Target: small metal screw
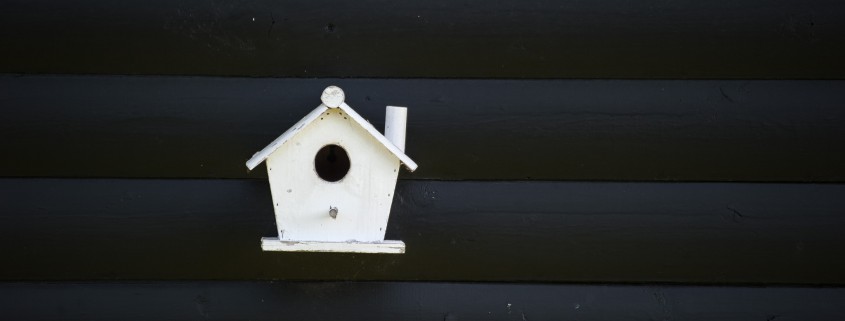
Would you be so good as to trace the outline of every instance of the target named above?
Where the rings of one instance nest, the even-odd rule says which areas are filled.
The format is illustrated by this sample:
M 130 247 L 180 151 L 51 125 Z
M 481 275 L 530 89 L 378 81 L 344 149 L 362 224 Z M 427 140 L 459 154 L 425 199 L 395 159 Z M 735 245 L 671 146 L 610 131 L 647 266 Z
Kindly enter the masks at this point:
M 338 208 L 330 206 L 329 215 L 334 219 L 336 219 L 338 212 Z

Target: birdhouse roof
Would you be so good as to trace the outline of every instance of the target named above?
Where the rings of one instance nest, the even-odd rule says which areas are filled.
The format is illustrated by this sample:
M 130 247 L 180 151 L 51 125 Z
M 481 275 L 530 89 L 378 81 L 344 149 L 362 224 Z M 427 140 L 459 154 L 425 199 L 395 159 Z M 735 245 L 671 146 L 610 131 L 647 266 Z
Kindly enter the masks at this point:
M 306 127 L 314 121 L 323 113 L 330 108 L 324 104 L 322 104 L 315 109 L 263 149 L 255 154 L 246 162 L 246 166 L 251 170 L 253 169 L 265 160 L 276 150 L 294 137 Z M 372 137 L 376 141 L 383 145 L 387 150 L 401 161 L 409 171 L 413 172 L 417 167 L 416 163 L 385 137 L 373 126 L 344 102 L 337 107 L 342 110 L 356 123 L 368 132 Z

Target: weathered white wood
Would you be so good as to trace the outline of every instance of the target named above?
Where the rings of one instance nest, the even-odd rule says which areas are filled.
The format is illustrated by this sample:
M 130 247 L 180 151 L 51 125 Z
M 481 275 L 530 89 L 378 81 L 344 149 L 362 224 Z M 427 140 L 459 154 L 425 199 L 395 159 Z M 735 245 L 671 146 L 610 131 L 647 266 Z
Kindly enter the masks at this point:
M 397 147 L 385 137 L 372 125 L 345 103 L 342 103 L 340 107 L 344 111 L 373 137 L 399 159 L 409 171 L 413 172 L 418 167 L 416 163 L 401 150 Z
M 325 90 L 321 98 L 323 103 L 247 162 L 247 167 L 252 169 L 262 162 L 266 162 L 279 238 L 262 238 L 262 249 L 269 251 L 302 251 L 380 253 L 404 253 L 404 244 L 400 241 L 384 241 L 386 229 L 400 165 L 404 163 L 409 170 L 416 170 L 417 164 L 403 153 L 407 110 L 403 107 L 388 107 L 388 125 L 386 129 L 397 144 L 390 141 L 343 101 L 345 93 L 339 88 L 332 86 Z M 340 147 L 348 158 L 349 169 L 343 176 L 321 177 L 317 169 L 317 156 L 321 165 L 340 164 L 318 152 L 331 144 L 333 153 Z
M 321 96 L 321 100 L 323 104 L 330 108 L 336 108 L 340 106 L 344 102 L 345 98 L 345 94 L 342 89 L 336 86 L 328 86 L 323 92 Z
M 384 136 L 397 147 L 400 151 L 404 152 L 405 149 L 407 114 L 407 107 L 391 106 L 387 106 L 386 109 Z
M 264 251 L 279 251 L 302 252 L 340 252 L 363 253 L 400 254 L 405 253 L 405 244 L 401 241 L 356 242 L 328 242 L 306 241 L 285 241 L 274 238 L 266 237 L 261 239 L 261 246 Z
M 320 105 L 295 124 L 263 149 L 253 155 L 253 157 L 246 162 L 246 166 L 251 170 L 253 169 L 266 159 L 269 155 L 293 137 L 309 124 L 320 116 L 324 112 L 329 108 L 324 105 Z
M 246 162 L 246 166 L 251 170 L 265 160 L 274 152 L 292 138 L 301 132 L 302 129 L 307 127 L 313 122 L 317 120 L 322 113 L 329 109 L 325 104 L 322 104 L 314 110 L 263 149 L 255 154 L 251 159 Z M 339 108 L 345 112 L 347 116 L 369 133 L 373 139 L 379 143 L 402 162 L 409 171 L 413 172 L 418 166 L 413 160 L 386 138 L 365 119 L 355 112 L 350 106 L 341 101 Z
M 371 135 L 342 109 L 328 109 L 295 136 L 279 147 L 267 158 L 266 162 L 280 240 L 288 241 L 319 241 L 342 242 L 350 241 L 371 242 L 384 240 L 385 233 L 400 164 L 398 159 L 380 144 L 375 142 Z M 343 178 L 335 182 L 326 181 L 319 177 L 315 168 L 315 156 L 322 147 L 333 144 L 342 147 L 349 157 L 350 169 Z M 332 218 L 329 212 L 331 208 L 337 208 L 336 218 Z

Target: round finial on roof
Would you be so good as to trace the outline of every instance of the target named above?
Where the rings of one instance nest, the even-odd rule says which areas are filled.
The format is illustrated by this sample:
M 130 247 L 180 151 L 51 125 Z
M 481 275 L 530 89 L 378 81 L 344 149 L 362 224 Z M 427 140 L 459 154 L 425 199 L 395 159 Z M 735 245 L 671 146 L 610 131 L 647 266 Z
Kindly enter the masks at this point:
M 323 104 L 330 108 L 336 108 L 340 106 L 344 101 L 345 95 L 342 89 L 336 86 L 328 86 L 323 92 L 321 96 L 321 100 Z

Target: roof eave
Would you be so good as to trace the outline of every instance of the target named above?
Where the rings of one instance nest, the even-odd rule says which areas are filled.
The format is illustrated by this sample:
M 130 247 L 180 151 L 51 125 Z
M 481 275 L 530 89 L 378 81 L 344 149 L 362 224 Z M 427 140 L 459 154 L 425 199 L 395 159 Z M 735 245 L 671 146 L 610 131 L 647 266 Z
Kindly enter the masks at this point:
M 321 104 L 273 141 L 262 150 L 254 154 L 252 158 L 247 161 L 246 165 L 249 170 L 252 170 L 268 158 L 272 153 L 286 142 L 292 138 L 329 108 L 323 104 Z
M 391 152 L 396 157 L 400 160 L 410 172 L 415 171 L 418 166 L 413 160 L 391 142 L 366 120 L 356 112 L 347 104 L 344 102 L 338 107 L 342 110 L 364 129 L 375 139 Z
M 263 162 L 274 152 L 320 116 L 324 112 L 329 109 L 325 104 L 321 104 L 315 109 L 263 149 L 253 155 L 253 157 L 246 162 L 247 169 L 252 170 Z M 413 160 L 391 142 L 365 119 L 352 109 L 349 105 L 344 102 L 338 107 L 342 110 L 361 127 L 366 131 L 392 154 L 399 159 L 402 164 L 411 172 L 415 171 L 418 166 Z

